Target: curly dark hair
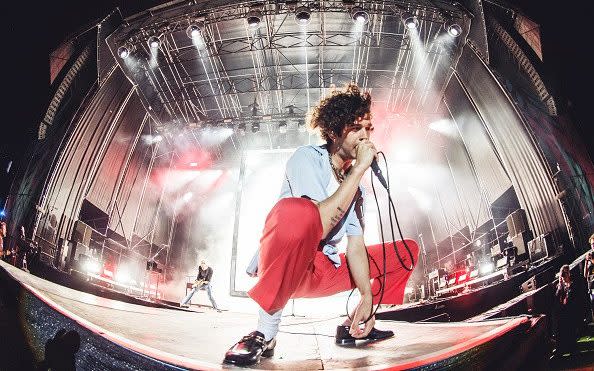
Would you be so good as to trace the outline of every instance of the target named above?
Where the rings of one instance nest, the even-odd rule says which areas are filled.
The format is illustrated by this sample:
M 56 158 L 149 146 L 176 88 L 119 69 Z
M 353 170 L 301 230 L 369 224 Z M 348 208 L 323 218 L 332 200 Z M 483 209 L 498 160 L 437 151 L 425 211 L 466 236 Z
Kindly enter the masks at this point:
M 368 92 L 362 93 L 356 84 L 350 83 L 345 86 L 344 90 L 334 90 L 331 94 L 327 96 L 312 110 L 309 123 L 310 128 L 319 130 L 322 137 L 329 144 L 333 143 L 329 133 L 333 133 L 337 136 L 342 135 L 343 129 L 348 126 L 353 124 L 357 118 L 361 118 L 370 112 L 371 106 L 371 96 Z

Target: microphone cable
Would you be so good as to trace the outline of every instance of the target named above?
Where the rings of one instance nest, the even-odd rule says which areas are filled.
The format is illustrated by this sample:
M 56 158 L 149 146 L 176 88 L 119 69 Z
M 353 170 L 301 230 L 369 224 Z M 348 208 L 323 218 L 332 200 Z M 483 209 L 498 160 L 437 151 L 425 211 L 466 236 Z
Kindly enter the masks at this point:
M 414 269 L 415 263 L 413 255 L 409 247 L 404 238 L 397 216 L 394 203 L 390 193 L 390 180 L 386 157 L 382 151 L 376 153 L 382 156 L 386 169 L 387 187 L 385 187 L 388 197 L 388 208 L 392 242 L 395 253 L 403 269 L 410 272 Z M 375 309 L 373 309 L 373 291 L 372 294 L 372 309 L 369 316 L 363 323 L 367 323 L 370 319 L 376 315 L 382 301 L 385 291 L 387 263 L 386 248 L 386 242 L 384 238 L 383 226 L 377 193 L 374 184 L 374 173 L 372 170 L 371 179 L 371 183 L 378 214 L 379 223 L 382 248 L 383 264 L 383 272 L 381 276 L 379 299 Z M 396 246 L 396 242 L 394 232 L 394 226 L 392 220 L 392 212 L 393 212 L 400 237 L 406 249 L 411 261 L 410 267 L 407 267 Z M 355 289 L 354 287 L 347 298 L 346 305 L 347 317 L 352 321 L 349 311 L 348 306 L 351 297 Z M 370 257 L 366 245 L 365 249 L 368 265 Z M 371 258 L 377 270 L 381 271 L 378 266 L 376 260 Z

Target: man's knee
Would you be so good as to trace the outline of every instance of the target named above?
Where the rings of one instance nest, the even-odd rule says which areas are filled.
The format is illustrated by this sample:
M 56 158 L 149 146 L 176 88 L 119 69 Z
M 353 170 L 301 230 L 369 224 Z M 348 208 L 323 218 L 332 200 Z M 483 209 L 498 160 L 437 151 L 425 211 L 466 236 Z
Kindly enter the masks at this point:
M 294 236 L 299 238 L 307 234 L 314 233 L 321 229 L 321 222 L 318 207 L 311 201 L 304 198 L 285 198 L 278 201 L 273 210 L 276 221 L 276 227 L 282 227 L 284 232 L 289 236 Z

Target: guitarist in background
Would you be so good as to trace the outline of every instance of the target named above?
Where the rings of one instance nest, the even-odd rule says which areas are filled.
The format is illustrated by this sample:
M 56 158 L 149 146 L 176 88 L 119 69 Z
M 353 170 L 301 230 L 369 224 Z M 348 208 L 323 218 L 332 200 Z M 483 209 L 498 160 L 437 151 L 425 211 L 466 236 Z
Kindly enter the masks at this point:
M 194 294 L 199 290 L 206 290 L 210 301 L 211 301 L 213 309 L 217 310 L 217 312 L 221 312 L 216 303 L 213 297 L 212 293 L 211 280 L 213 272 L 212 268 L 208 266 L 205 260 L 202 260 L 199 267 L 197 277 L 192 286 L 193 288 L 183 300 L 180 304 L 180 306 L 185 306 L 191 299 Z

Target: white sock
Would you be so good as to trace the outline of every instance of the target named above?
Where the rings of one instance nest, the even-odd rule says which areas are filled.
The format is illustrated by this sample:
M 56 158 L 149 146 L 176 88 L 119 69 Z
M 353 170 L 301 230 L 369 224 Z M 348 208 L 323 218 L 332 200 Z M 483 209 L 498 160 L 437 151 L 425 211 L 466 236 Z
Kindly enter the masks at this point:
M 281 321 L 282 309 L 279 310 L 271 315 L 269 314 L 261 308 L 259 310 L 259 317 L 258 321 L 257 330 L 258 331 L 264 334 L 266 342 L 274 338 L 277 334 L 279 330 L 279 325 Z

